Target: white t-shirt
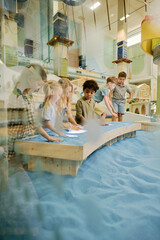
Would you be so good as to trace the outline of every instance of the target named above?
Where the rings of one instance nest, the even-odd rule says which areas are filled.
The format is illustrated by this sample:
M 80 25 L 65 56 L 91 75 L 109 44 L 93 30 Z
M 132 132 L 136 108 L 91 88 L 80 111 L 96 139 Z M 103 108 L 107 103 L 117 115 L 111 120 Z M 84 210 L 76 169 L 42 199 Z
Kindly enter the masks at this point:
M 42 119 L 42 124 L 44 120 L 45 121 L 49 121 L 49 122 L 54 128 L 56 119 L 56 113 L 53 105 L 51 103 L 49 106 L 45 106 L 43 110 Z

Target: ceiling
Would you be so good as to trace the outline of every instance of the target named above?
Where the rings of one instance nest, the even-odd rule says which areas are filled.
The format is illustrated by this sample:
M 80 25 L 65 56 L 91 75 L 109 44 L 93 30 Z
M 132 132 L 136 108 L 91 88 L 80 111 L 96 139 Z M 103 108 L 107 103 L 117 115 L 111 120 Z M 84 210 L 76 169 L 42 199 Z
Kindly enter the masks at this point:
M 75 20 L 77 22 L 83 22 L 83 20 L 82 7 L 83 7 L 85 27 L 86 27 L 86 31 L 87 33 L 87 28 L 91 27 L 95 29 L 97 32 L 100 31 L 105 31 L 106 34 L 114 38 L 115 40 L 117 37 L 117 24 L 119 20 L 118 19 L 118 1 L 121 1 L 119 0 L 108 0 L 110 20 L 111 26 L 111 30 L 109 30 L 106 3 L 107 0 L 86 0 L 82 5 L 78 6 L 74 6 L 73 8 Z M 126 4 L 126 13 L 131 15 L 127 18 L 127 25 L 128 33 L 130 33 L 136 29 L 140 29 L 141 23 L 141 22 L 146 14 L 153 14 L 156 10 L 158 15 L 160 11 L 160 0 L 146 0 L 147 3 L 147 8 L 148 12 L 146 13 L 145 10 L 145 6 L 144 2 L 145 0 L 125 0 Z M 72 6 L 68 5 L 66 7 L 62 0 L 53 0 L 53 2 L 58 3 L 61 10 L 63 13 L 66 9 L 68 18 L 73 19 Z M 93 12 L 90 8 L 93 4 L 97 2 L 98 1 L 102 4 L 97 8 L 95 10 L 96 24 L 96 28 L 95 25 Z M 27 7 L 30 4 L 28 3 Z M 26 11 L 26 9 L 23 10 Z M 28 1 L 29 2 L 32 0 Z M 33 0 L 36 1 L 38 0 Z M 47 8 L 47 3 L 46 6 Z M 27 13 L 28 15 L 28 10 Z
M 87 30 L 87 26 L 94 27 L 95 27 L 95 25 L 93 11 L 89 8 L 98 1 L 102 4 L 99 7 L 95 9 L 96 23 L 96 29 L 99 30 L 105 30 L 107 34 L 115 38 L 116 38 L 117 33 L 118 11 L 118 0 L 108 0 L 111 26 L 111 30 L 109 31 L 107 12 L 106 4 L 106 0 L 86 0 L 84 4 L 83 5 L 84 17 L 86 28 Z M 128 4 L 126 0 L 126 1 L 126 13 L 131 15 L 127 19 L 127 23 L 128 33 L 133 31 L 141 26 L 141 22 L 146 14 L 145 9 L 145 5 L 143 0 L 128 0 Z M 75 6 L 74 8 L 73 6 L 75 19 L 78 22 L 82 22 L 83 18 L 82 17 L 82 10 L 81 6 Z M 152 7 L 156 1 L 157 0 L 147 0 L 148 10 L 149 14 L 152 8 Z M 67 10 L 68 12 L 67 14 L 69 18 L 73 19 L 72 8 L 71 6 L 67 6 Z

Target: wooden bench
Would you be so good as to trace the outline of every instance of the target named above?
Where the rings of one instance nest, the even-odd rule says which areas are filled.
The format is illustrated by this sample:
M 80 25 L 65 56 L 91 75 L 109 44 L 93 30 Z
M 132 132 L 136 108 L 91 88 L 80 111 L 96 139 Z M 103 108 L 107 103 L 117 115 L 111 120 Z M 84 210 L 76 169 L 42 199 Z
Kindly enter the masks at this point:
M 148 122 L 136 121 L 136 123 L 140 123 L 141 125 L 141 130 L 150 131 L 155 131 L 160 129 L 160 122 Z

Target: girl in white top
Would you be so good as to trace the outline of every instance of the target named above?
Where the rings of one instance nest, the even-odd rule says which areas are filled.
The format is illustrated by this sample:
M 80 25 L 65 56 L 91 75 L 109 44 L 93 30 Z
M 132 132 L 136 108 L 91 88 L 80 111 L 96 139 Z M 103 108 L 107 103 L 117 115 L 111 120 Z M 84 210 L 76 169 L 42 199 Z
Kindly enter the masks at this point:
M 82 129 L 82 125 L 81 127 L 75 120 L 72 115 L 71 109 L 71 105 L 73 90 L 73 86 L 70 81 L 66 78 L 61 78 L 58 82 L 61 86 L 63 91 L 61 97 L 58 102 L 58 107 L 60 110 L 63 118 L 65 114 L 66 113 L 69 123 L 67 123 L 63 122 L 63 127 L 66 128 L 71 129 L 78 130 Z
M 66 136 L 65 134 L 55 127 L 57 118 L 59 113 L 58 110 L 57 106 L 57 102 L 60 98 L 62 94 L 62 88 L 60 84 L 55 81 L 49 81 L 45 84 L 44 88 L 45 98 L 44 102 L 40 107 L 42 111 L 42 126 L 45 131 L 44 132 L 40 132 L 42 136 L 49 140 L 50 141 L 57 141 L 61 142 L 63 140 L 55 137 L 49 136 L 49 131 L 47 130 L 50 130 L 54 132 L 60 136 Z

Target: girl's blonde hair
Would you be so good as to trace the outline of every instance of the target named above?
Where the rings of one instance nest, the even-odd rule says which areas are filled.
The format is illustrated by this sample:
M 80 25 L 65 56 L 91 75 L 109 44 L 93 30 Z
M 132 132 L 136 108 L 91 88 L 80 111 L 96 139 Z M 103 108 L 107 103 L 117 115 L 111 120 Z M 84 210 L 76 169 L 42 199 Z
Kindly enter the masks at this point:
M 118 80 L 115 76 L 111 76 L 107 78 L 107 83 L 111 82 L 112 83 L 116 84 L 117 86 L 117 80 Z
M 55 92 L 63 88 L 61 86 L 57 81 L 53 80 L 49 80 L 51 81 L 47 81 L 44 86 L 43 89 L 45 96 L 45 97 L 42 107 L 42 112 L 44 111 L 44 107 L 49 106 L 50 104 L 50 100 L 52 97 L 51 90 L 54 90 Z
M 67 108 L 71 107 L 71 105 L 70 107 L 72 98 L 73 90 L 73 86 L 70 81 L 70 80 L 66 78 L 62 78 L 60 79 L 59 79 L 58 83 L 60 84 L 63 90 L 62 96 L 61 97 L 59 101 L 58 102 L 58 106 L 60 110 L 61 108 L 61 112 L 62 110 L 64 106 L 64 104 Z M 67 95 L 66 97 L 66 92 L 65 92 L 68 87 L 71 87 L 71 93 L 69 97 Z

